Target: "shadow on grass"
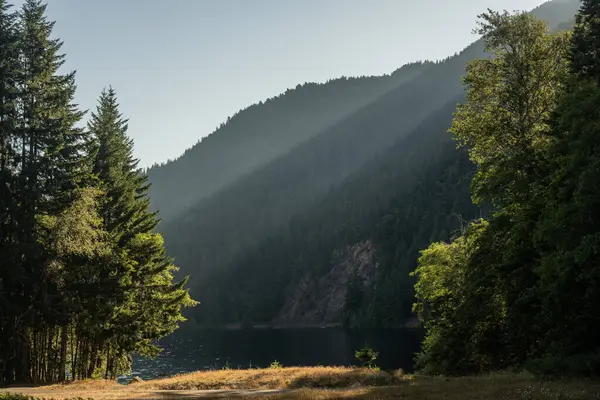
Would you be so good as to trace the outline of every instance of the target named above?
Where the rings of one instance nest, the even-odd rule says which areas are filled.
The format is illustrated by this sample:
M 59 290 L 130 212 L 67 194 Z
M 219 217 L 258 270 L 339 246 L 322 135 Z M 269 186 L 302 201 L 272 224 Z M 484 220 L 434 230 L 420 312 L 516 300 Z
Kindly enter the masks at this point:
M 360 370 L 352 370 L 342 374 L 338 373 L 321 373 L 317 375 L 309 375 L 297 377 L 289 383 L 288 387 L 293 389 L 304 388 L 338 389 L 343 388 L 383 386 L 388 386 L 405 384 L 406 380 L 401 377 L 382 371 L 376 371 L 366 374 Z
M 205 400 L 210 399 L 229 399 L 252 398 L 271 398 L 275 395 L 282 395 L 288 392 L 288 389 L 258 390 L 219 390 L 201 391 L 185 393 L 181 393 L 180 391 L 160 391 L 151 393 L 147 396 L 144 396 L 144 400 L 151 399 L 157 400 L 174 399 L 184 399 L 188 400 L 195 399 L 201 399 Z

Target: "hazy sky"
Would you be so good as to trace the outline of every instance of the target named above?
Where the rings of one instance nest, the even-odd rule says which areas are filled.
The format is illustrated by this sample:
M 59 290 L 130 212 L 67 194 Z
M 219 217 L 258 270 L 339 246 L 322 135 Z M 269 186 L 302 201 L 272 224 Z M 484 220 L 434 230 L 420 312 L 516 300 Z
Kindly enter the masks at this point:
M 126 0 L 49 0 L 48 16 L 56 22 L 54 34 L 65 42 L 63 49 L 67 54 L 67 68 L 77 69 L 77 102 L 85 109 L 93 108 L 103 86 L 112 85 L 118 93 L 123 112 L 130 120 L 130 134 L 135 140 L 135 152 L 145 166 L 175 158 L 238 110 L 275 95 L 306 81 L 320 82 L 343 75 L 350 76 L 389 73 L 409 61 L 443 58 L 461 50 L 476 38 L 471 32 L 475 25 L 476 16 L 487 9 L 528 10 L 544 2 L 540 0 Z

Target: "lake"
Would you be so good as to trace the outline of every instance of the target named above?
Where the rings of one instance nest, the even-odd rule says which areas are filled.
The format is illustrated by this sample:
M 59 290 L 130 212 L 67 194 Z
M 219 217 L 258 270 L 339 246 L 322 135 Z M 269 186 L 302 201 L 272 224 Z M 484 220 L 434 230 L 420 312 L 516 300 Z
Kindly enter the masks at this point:
M 275 360 L 286 366 L 349 366 L 359 364 L 354 356 L 354 352 L 367 344 L 380 354 L 375 365 L 385 369 L 403 368 L 406 372 L 412 372 L 414 355 L 419 349 L 422 331 L 414 329 L 364 330 L 348 330 L 340 328 L 311 328 L 309 329 L 260 329 L 238 330 L 180 330 L 160 343 L 164 350 L 160 356 L 153 360 L 135 357 L 133 361 L 133 371 L 131 375 L 120 377 L 120 382 L 126 382 L 133 376 L 149 379 L 206 369 L 267 367 Z

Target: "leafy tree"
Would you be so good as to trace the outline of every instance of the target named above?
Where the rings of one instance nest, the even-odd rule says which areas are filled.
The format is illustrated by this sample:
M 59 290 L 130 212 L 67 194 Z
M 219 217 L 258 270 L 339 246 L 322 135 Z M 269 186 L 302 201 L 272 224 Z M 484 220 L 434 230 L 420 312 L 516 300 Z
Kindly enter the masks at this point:
M 442 374 L 465 373 L 475 370 L 473 357 L 469 352 L 470 344 L 478 329 L 474 324 L 473 313 L 468 307 L 473 305 L 468 298 L 475 293 L 469 292 L 469 265 L 473 256 L 478 249 L 489 225 L 488 221 L 482 220 L 470 224 L 463 233 L 450 243 L 440 242 L 433 243 L 426 249 L 422 251 L 418 266 L 412 275 L 419 278 L 415 286 L 416 298 L 414 309 L 425 327 L 427 334 L 422 346 L 422 352 L 418 355 L 417 364 L 425 373 Z M 490 307 L 492 312 L 496 313 L 505 307 L 497 302 L 496 307 Z M 479 305 L 485 307 L 490 304 L 483 303 Z
M 467 67 L 466 86 L 466 103 L 459 105 L 450 130 L 461 147 L 467 148 L 470 158 L 477 168 L 471 187 L 475 203 L 482 206 L 489 204 L 494 208 L 489 224 L 477 247 L 466 252 L 467 256 L 460 261 L 466 269 L 463 292 L 455 294 L 457 301 L 464 301 L 449 320 L 445 315 L 427 318 L 427 337 L 420 363 L 427 369 L 449 373 L 477 372 L 520 364 L 541 351 L 538 339 L 542 323 L 539 319 L 540 299 L 536 292 L 538 279 L 535 268 L 539 255 L 533 240 L 535 224 L 544 203 L 545 189 L 549 179 L 550 165 L 546 156 L 553 143 L 548 122 L 566 80 L 568 32 L 549 33 L 546 23 L 524 13 L 512 15 L 490 11 L 481 16 L 479 33 L 483 35 L 487 49 L 494 57 L 472 61 Z M 429 264 L 444 266 L 444 257 L 455 257 L 453 252 L 447 253 L 435 244 L 429 253 L 440 255 Z M 445 287 L 443 279 L 436 284 L 450 292 L 457 292 L 453 286 Z M 430 295 L 436 291 L 424 290 Z
M 541 326 L 536 322 L 540 305 L 535 293 L 537 280 L 534 268 L 539 255 L 532 240 L 536 222 L 543 203 L 549 168 L 545 153 L 554 141 L 549 132 L 548 121 L 563 87 L 567 72 L 568 32 L 549 33 L 546 23 L 522 12 L 513 16 L 491 12 L 483 15 L 480 32 L 495 56 L 492 60 L 477 60 L 468 67 L 465 82 L 467 86 L 467 104 L 459 106 L 451 130 L 461 145 L 468 147 L 470 156 L 478 169 L 472 183 L 473 196 L 476 203 L 489 202 L 494 208 L 488 243 L 481 250 L 483 254 L 474 256 L 474 260 L 481 259 L 481 263 L 472 262 L 471 268 L 478 270 L 479 286 L 488 285 L 486 290 L 503 297 L 507 307 L 504 328 L 492 328 L 493 332 L 506 331 L 507 337 L 496 336 L 495 342 L 486 346 L 506 346 L 505 362 L 518 364 L 538 350 L 535 339 Z M 490 259 L 489 254 L 497 254 L 496 259 Z
M 472 61 L 467 67 L 467 74 L 464 80 L 467 96 L 466 103 L 458 106 L 451 130 L 459 145 L 467 148 L 471 159 L 477 165 L 477 172 L 472 184 L 473 198 L 477 204 L 490 203 L 498 210 L 514 213 L 531 203 L 532 185 L 536 184 L 542 168 L 540 159 L 549 145 L 548 120 L 557 100 L 567 69 L 568 33 L 548 34 L 547 23 L 526 13 L 510 14 L 490 11 L 486 14 L 481 14 L 478 33 L 484 36 L 486 48 L 494 57 Z

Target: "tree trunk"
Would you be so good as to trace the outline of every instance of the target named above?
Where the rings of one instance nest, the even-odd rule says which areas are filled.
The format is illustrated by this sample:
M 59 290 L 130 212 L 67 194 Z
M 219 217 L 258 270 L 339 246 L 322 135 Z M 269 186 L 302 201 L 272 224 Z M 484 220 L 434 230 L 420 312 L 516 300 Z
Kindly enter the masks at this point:
M 67 353 L 68 325 L 63 325 L 61 331 L 61 335 L 60 356 L 58 368 L 58 381 L 63 383 L 66 379 L 66 359 Z
M 16 331 L 16 357 L 15 380 L 19 383 L 25 383 L 29 381 L 30 375 L 30 359 L 29 344 L 27 338 L 27 331 L 24 327 Z
M 53 371 L 55 367 L 55 355 L 53 350 L 54 336 L 54 326 L 51 326 L 47 331 L 48 333 L 46 355 L 45 357 L 46 359 L 46 365 L 44 369 L 44 375 L 43 379 L 48 382 L 52 382 L 54 374 Z
M 33 360 L 32 365 L 32 376 L 34 383 L 37 383 L 37 377 L 38 379 L 37 373 L 39 369 L 39 364 L 40 358 L 37 353 L 41 350 L 38 347 L 38 338 L 40 334 L 37 328 L 37 323 L 34 329 L 32 337 L 33 342 L 32 357 Z
M 92 345 L 91 352 L 90 350 L 89 364 L 87 372 L 87 378 L 92 378 L 96 365 L 97 357 L 97 345 L 95 340 Z
M 79 349 L 79 345 L 80 341 L 75 334 L 75 345 L 71 370 L 72 372 L 72 379 L 74 382 L 77 378 L 78 369 L 77 367 L 78 359 L 79 353 L 78 355 Z
M 109 375 L 110 357 L 110 345 L 107 346 L 106 363 L 106 368 L 104 376 L 104 379 L 107 380 L 109 379 Z

